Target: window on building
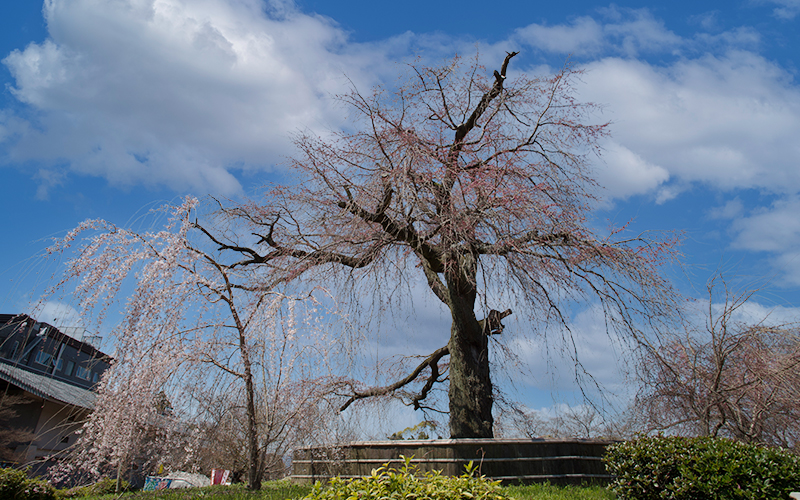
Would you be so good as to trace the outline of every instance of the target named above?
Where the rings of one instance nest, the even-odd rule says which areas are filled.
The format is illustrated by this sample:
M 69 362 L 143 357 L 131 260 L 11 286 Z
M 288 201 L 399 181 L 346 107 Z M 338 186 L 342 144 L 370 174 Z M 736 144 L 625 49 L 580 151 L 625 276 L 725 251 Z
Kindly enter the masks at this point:
M 91 371 L 87 368 L 86 367 L 78 366 L 77 368 L 76 375 L 77 377 L 87 381 L 90 380 L 91 375 Z
M 73 372 L 75 365 L 76 364 L 72 361 L 67 361 L 65 372 L 64 371 L 65 376 L 71 376 Z
M 47 366 L 49 366 L 52 358 L 52 355 L 44 352 L 43 351 L 39 351 L 36 356 L 35 361 L 39 364 Z

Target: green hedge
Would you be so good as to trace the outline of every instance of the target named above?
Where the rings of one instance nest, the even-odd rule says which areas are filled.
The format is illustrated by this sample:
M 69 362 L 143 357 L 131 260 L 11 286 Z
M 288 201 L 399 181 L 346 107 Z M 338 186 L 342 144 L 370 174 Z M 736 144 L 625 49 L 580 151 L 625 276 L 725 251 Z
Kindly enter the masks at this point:
M 55 490 L 52 485 L 44 481 L 36 479 L 29 479 L 25 470 L 14 469 L 10 468 L 0 469 L 0 499 L 5 500 L 53 500 L 55 497 Z
M 91 496 L 98 496 L 108 494 L 116 493 L 116 479 L 108 478 L 102 478 L 94 484 L 77 487 L 59 491 L 57 497 L 64 499 L 77 498 Z M 130 485 L 126 480 L 121 480 L 121 489 L 123 492 L 131 489 Z
M 744 499 L 788 499 L 788 494 L 793 491 L 800 491 L 800 457 L 785 450 L 757 446 L 719 438 L 688 438 L 659 436 L 655 437 L 643 437 L 609 446 L 604 460 L 608 471 L 617 477 L 609 487 L 621 500 Z
M 418 476 L 415 466 L 410 465 L 410 458 L 401 456 L 405 463 L 400 469 L 390 468 L 386 465 L 372 471 L 370 476 L 354 479 L 333 478 L 325 485 L 317 481 L 312 492 L 302 500 L 358 500 L 381 499 L 413 500 L 417 499 L 434 500 L 508 500 L 507 496 L 502 492 L 499 481 L 491 481 L 482 476 L 476 476 L 471 462 L 467 467 L 467 471 L 459 477 L 450 477 L 442 476 L 439 471 L 428 472 Z

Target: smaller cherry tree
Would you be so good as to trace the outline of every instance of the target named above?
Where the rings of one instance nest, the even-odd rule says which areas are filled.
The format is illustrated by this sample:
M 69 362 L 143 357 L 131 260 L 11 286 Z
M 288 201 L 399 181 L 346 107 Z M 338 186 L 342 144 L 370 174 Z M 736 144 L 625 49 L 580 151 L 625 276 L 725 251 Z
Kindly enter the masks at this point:
M 49 253 L 61 255 L 72 249 L 79 237 L 86 236 L 50 294 L 74 287 L 73 296 L 79 301 L 83 319 L 100 329 L 114 316 L 113 306 L 124 303 L 121 319 L 110 329 L 114 338 L 114 362 L 99 384 L 95 409 L 83 428 L 81 438 L 55 476 L 82 474 L 95 477 L 116 472 L 118 478 L 137 460 L 146 469 L 159 464 L 172 468 L 190 468 L 198 463 L 198 450 L 210 445 L 202 431 L 210 426 L 209 415 L 223 415 L 225 410 L 202 405 L 227 401 L 241 402 L 246 416 L 239 431 L 246 441 L 248 486 L 258 490 L 267 458 L 286 452 L 293 429 L 305 426 L 304 409 L 317 405 L 327 396 L 319 379 L 328 376 L 335 345 L 322 329 L 319 290 L 297 297 L 263 285 L 267 278 L 253 269 L 233 269 L 220 264 L 213 253 L 203 249 L 206 238 L 195 221 L 198 201 L 188 197 L 180 206 L 163 208 L 169 217 L 165 228 L 156 232 L 134 232 L 100 220 L 86 221 L 49 249 Z
M 800 397 L 800 341 L 797 324 L 776 322 L 767 317 L 746 320 L 745 308 L 755 292 L 751 291 L 736 292 L 730 289 L 721 277 L 715 277 L 708 284 L 708 305 L 703 326 L 699 328 L 691 326 L 680 332 L 664 336 L 660 345 L 648 350 L 640 365 L 644 382 L 635 405 L 642 410 L 646 428 L 650 430 L 667 430 L 687 435 L 722 436 L 748 442 L 796 448 L 800 437 L 800 411 L 797 402 Z M 724 288 L 720 303 L 719 287 Z

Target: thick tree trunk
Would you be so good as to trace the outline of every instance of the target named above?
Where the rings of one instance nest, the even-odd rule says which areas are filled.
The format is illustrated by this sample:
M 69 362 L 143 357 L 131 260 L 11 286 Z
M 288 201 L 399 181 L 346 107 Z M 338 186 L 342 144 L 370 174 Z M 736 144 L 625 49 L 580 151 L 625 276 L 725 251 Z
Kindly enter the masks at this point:
M 455 287 L 451 286 L 450 303 L 452 318 L 451 335 L 449 343 L 450 358 L 449 373 L 450 438 L 493 438 L 493 420 L 492 413 L 493 399 L 488 356 L 488 339 L 474 313 L 475 294 L 470 292 L 463 294 L 456 293 Z

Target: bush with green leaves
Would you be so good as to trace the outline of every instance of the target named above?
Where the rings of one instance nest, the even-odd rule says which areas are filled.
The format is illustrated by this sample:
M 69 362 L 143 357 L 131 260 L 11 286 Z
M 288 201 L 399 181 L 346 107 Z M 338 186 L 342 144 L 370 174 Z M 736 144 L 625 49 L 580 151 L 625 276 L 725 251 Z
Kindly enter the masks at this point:
M 55 496 L 55 488 L 47 482 L 37 479 L 28 478 L 26 470 L 8 468 L 4 468 L 0 470 L 0 499 L 7 500 L 54 500 Z
M 475 474 L 476 470 L 471 461 L 466 467 L 466 472 L 458 477 L 442 476 L 440 471 L 432 471 L 420 474 L 416 467 L 411 464 L 411 457 L 400 456 L 404 461 L 404 465 L 398 469 L 389 467 L 388 464 L 373 470 L 371 475 L 363 478 L 345 479 L 334 477 L 325 485 L 317 481 L 311 493 L 302 500 L 356 500 L 387 499 L 410 500 L 422 499 L 429 500 L 509 500 L 500 487 L 500 483 Z
M 108 494 L 116 493 L 116 479 L 106 478 L 101 478 L 100 480 L 93 484 L 81 486 L 59 491 L 59 498 L 75 498 L 91 496 L 98 496 Z M 120 486 L 122 491 L 128 491 L 131 489 L 128 481 L 122 480 Z
M 604 460 L 608 471 L 617 477 L 609 487 L 621 500 L 746 499 L 774 499 L 787 498 L 790 492 L 800 489 L 800 456 L 782 449 L 768 448 L 725 439 L 708 437 L 692 438 L 658 436 L 654 437 L 643 437 L 609 446 Z

